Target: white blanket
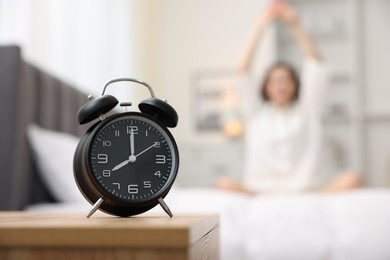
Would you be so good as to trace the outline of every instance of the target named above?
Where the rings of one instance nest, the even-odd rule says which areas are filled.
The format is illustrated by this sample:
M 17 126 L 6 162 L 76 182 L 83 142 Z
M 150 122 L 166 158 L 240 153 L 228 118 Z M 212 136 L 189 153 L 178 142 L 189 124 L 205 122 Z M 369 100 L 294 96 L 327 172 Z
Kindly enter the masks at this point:
M 390 259 L 390 189 L 363 189 L 344 193 L 337 195 L 326 195 L 318 193 L 289 195 L 283 196 L 267 195 L 251 197 L 240 194 L 226 192 L 210 189 L 186 189 L 174 188 L 167 197 L 166 201 L 174 214 L 185 213 L 220 213 L 220 227 L 221 253 L 222 259 L 265 259 L 314 260 L 318 259 L 347 260 L 371 259 L 380 260 Z M 62 204 L 30 206 L 27 210 L 42 211 L 82 211 L 87 212 L 90 207 L 87 203 L 82 204 L 66 203 Z M 162 211 L 158 206 L 153 211 Z

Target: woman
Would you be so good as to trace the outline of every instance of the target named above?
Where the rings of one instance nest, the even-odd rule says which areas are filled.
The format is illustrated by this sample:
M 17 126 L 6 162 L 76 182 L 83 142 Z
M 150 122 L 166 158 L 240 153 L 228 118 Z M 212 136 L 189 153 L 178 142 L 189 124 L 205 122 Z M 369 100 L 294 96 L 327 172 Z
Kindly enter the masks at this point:
M 362 182 L 358 174 L 351 172 L 341 174 L 326 187 L 320 187 L 320 183 L 323 182 L 318 164 L 320 158 L 321 142 L 321 127 L 320 120 L 322 103 L 326 85 L 326 72 L 325 65 L 319 52 L 310 37 L 302 27 L 295 11 L 290 5 L 283 1 L 273 1 L 260 16 L 256 24 L 255 29 L 245 47 L 238 70 L 244 80 L 244 91 L 243 95 L 246 113 L 246 157 L 244 175 L 242 184 L 230 179 L 222 179 L 217 186 L 222 189 L 251 193 L 284 193 L 323 189 L 326 192 L 337 192 L 361 186 Z M 271 67 L 265 76 L 264 81 L 260 89 L 252 84 L 248 77 L 256 48 L 268 25 L 278 19 L 282 20 L 289 28 L 304 54 L 304 61 L 301 78 L 297 74 L 291 66 L 285 63 L 278 63 Z

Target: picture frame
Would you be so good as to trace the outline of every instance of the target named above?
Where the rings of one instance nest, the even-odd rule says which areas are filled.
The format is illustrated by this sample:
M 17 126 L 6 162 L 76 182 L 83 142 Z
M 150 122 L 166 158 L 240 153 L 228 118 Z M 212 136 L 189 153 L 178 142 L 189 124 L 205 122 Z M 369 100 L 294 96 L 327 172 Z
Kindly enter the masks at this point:
M 195 128 L 201 132 L 223 132 L 225 124 L 232 120 L 236 120 L 240 118 L 240 99 L 237 73 L 231 69 L 212 69 L 208 70 L 197 71 L 192 78 L 192 83 L 194 91 L 194 95 L 193 108 L 195 120 Z

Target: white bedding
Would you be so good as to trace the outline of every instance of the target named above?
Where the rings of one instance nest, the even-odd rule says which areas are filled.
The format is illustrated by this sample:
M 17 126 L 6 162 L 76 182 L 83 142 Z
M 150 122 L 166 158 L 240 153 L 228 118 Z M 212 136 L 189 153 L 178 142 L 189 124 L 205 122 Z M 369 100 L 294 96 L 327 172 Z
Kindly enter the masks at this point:
M 186 189 L 174 188 L 167 197 L 166 201 L 173 213 L 219 213 L 221 228 L 221 253 L 222 259 L 288 259 L 311 260 L 322 259 L 343 260 L 390 259 L 390 189 L 363 189 L 336 195 L 326 195 L 317 193 L 283 196 L 267 195 L 252 197 L 210 189 Z M 86 203 L 72 203 L 44 204 L 31 206 L 26 210 L 37 211 L 80 211 L 87 212 L 91 206 Z M 158 206 L 153 211 L 162 211 Z

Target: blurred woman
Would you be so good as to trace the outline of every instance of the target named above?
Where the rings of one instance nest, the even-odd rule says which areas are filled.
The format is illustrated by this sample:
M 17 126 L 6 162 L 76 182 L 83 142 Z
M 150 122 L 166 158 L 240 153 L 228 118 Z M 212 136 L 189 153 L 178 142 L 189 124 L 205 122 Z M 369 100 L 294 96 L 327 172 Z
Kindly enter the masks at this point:
M 325 188 L 320 186 L 324 179 L 319 168 L 321 145 L 321 110 L 325 92 L 327 75 L 324 61 L 314 43 L 301 25 L 296 12 L 289 4 L 283 1 L 273 1 L 260 15 L 255 25 L 255 29 L 247 41 L 239 64 L 238 71 L 242 76 L 243 94 L 246 118 L 246 155 L 243 181 L 239 182 L 225 178 L 216 185 L 222 189 L 252 193 L 283 193 L 298 192 L 321 189 L 327 192 L 337 192 L 361 186 L 362 182 L 358 174 L 351 172 L 341 174 Z M 255 51 L 267 27 L 276 20 L 280 20 L 288 26 L 303 53 L 303 66 L 300 78 L 292 66 L 286 63 L 278 62 L 268 70 L 260 87 L 253 83 L 250 77 L 251 68 Z

